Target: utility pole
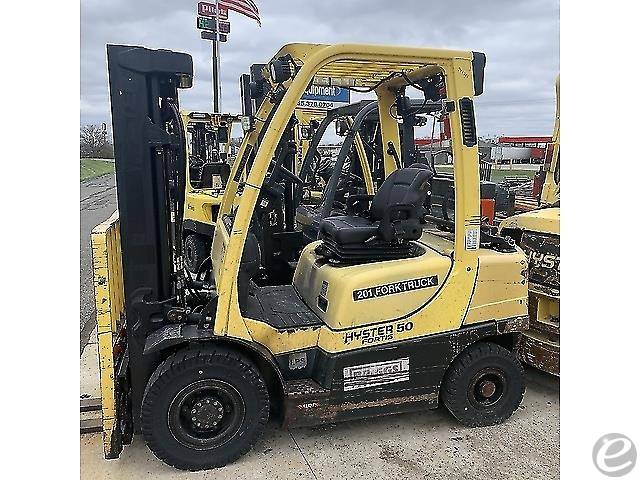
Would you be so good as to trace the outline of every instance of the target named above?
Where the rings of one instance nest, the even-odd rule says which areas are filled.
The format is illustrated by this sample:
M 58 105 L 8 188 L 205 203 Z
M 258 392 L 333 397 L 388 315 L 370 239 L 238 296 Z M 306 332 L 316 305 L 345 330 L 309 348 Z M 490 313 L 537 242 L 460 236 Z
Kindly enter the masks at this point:
M 215 1 L 216 8 L 215 25 L 216 26 L 212 42 L 212 78 L 213 100 L 213 113 L 219 113 L 219 62 L 219 26 L 218 19 L 219 17 L 218 0 Z
M 219 48 L 218 44 L 217 35 L 216 33 L 215 39 L 211 42 L 212 46 L 212 81 L 213 103 L 213 112 L 218 114 L 219 110 L 219 80 L 218 57 L 218 52 Z

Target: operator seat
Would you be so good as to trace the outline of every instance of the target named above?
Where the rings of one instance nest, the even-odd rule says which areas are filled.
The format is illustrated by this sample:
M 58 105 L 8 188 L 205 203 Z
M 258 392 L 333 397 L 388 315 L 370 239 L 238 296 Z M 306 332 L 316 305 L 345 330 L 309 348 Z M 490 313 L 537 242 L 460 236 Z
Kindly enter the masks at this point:
M 203 165 L 201 173 L 201 188 L 213 188 L 213 177 L 218 176 L 220 177 L 222 185 L 226 185 L 230 176 L 231 168 L 229 164 L 222 162 L 218 162 L 214 163 L 208 163 Z
M 431 172 L 421 166 L 412 166 L 395 171 L 385 180 L 375 195 L 350 195 L 347 200 L 347 211 L 350 215 L 331 217 L 322 220 L 319 227 L 319 238 L 323 241 L 315 252 L 329 259 L 343 263 L 360 263 L 372 261 L 397 259 L 412 256 L 416 250 L 409 241 L 419 239 L 422 233 L 421 220 L 424 214 L 424 202 L 430 187 Z M 366 214 L 358 215 L 352 214 L 354 205 L 362 201 L 372 203 Z

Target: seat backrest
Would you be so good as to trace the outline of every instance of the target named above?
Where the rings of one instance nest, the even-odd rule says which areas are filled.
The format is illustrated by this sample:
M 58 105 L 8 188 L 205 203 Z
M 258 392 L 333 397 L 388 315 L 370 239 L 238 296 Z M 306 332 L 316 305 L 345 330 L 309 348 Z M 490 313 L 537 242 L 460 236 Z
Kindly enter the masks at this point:
M 205 164 L 202 168 L 201 179 L 201 184 L 202 188 L 210 188 L 213 186 L 212 181 L 213 183 L 212 176 L 219 176 L 223 185 L 227 184 L 230 174 L 231 168 L 229 164 L 220 162 L 218 163 L 209 163 Z
M 429 187 L 429 183 L 432 176 L 431 172 L 426 169 L 414 166 L 396 170 L 387 177 L 372 200 L 370 211 L 370 219 L 373 221 L 381 220 L 386 210 L 393 205 L 412 205 L 418 208 L 422 206 L 425 200 Z

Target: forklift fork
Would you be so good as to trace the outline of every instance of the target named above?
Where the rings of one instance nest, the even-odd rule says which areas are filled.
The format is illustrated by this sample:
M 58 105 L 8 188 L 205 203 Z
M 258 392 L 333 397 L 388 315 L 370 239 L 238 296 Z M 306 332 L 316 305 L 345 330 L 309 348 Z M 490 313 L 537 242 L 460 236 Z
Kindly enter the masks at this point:
M 98 354 L 100 381 L 103 446 L 105 458 L 118 458 L 124 444 L 129 443 L 132 435 L 130 413 L 128 406 L 127 367 L 127 355 L 124 334 L 124 298 L 119 218 L 117 210 L 109 219 L 94 228 L 91 234 L 97 328 Z

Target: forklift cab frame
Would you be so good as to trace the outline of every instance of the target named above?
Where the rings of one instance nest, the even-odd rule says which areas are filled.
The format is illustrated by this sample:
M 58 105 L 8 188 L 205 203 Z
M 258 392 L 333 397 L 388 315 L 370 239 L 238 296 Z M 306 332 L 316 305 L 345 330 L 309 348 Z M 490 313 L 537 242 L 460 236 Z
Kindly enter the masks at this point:
M 276 335 L 264 324 L 243 316 L 238 299 L 238 278 L 241 258 L 255 207 L 277 146 L 297 103 L 310 81 L 342 77 L 354 87 L 367 88 L 375 92 L 378 99 L 383 144 L 392 144 L 396 152 L 400 152 L 400 138 L 397 121 L 388 113 L 396 100 L 397 91 L 422 79 L 440 75 L 446 80 L 446 104 L 449 108 L 455 178 L 465 180 L 455 182 L 455 236 L 453 245 L 451 270 L 429 305 L 417 315 L 427 319 L 432 311 L 439 311 L 439 322 L 425 321 L 416 322 L 417 332 L 396 335 L 395 340 L 418 334 L 426 334 L 458 328 L 463 323 L 478 273 L 478 253 L 480 232 L 479 175 L 477 140 L 473 115 L 473 96 L 482 92 L 482 69 L 474 52 L 361 45 L 320 45 L 290 44 L 280 50 L 273 59 L 295 58 L 295 76 L 280 83 L 272 82 L 272 97 L 263 102 L 257 114 L 255 129 L 245 136 L 221 205 L 221 214 L 217 222 L 212 251 L 214 279 L 218 296 L 214 328 L 215 335 L 232 335 L 245 340 L 266 344 L 273 353 L 282 353 L 300 347 L 300 342 L 317 345 L 329 353 L 357 347 L 353 344 L 345 345 L 342 332 L 320 327 L 320 332 L 303 331 L 284 336 Z M 396 161 L 389 148 L 383 150 L 385 169 L 396 169 Z M 241 173 L 247 164 L 251 165 L 246 182 L 240 185 L 239 180 Z
M 296 191 L 294 204 L 298 206 L 305 200 L 304 195 L 304 187 L 312 183 L 315 173 L 313 166 L 319 154 L 318 148 L 322 139 L 328 128 L 334 122 L 339 121 L 343 121 L 351 128 L 353 123 L 353 119 L 370 101 L 363 101 L 328 110 L 315 129 L 312 137 L 303 156 L 299 171 L 300 177 L 303 183 L 302 187 L 298 187 Z M 368 193 L 372 193 L 374 188 L 370 173 L 367 164 L 367 158 L 360 135 L 356 128 L 354 141 L 349 145 L 355 147 L 360 166 L 363 172 L 365 185 Z M 335 172 L 335 165 L 333 169 Z

